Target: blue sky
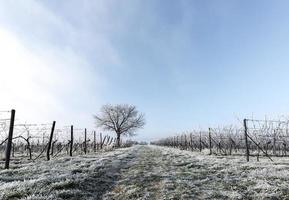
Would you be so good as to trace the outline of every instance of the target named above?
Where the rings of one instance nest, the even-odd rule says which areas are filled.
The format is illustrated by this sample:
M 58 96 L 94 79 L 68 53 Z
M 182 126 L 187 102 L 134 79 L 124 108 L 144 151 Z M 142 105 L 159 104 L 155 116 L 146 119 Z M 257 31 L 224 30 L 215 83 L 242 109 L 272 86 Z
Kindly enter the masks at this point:
M 236 123 L 238 118 L 251 117 L 252 115 L 256 118 L 288 116 L 289 108 L 289 93 L 286 89 L 289 84 L 289 38 L 289 26 L 288 1 L 234 0 L 213 0 L 201 1 L 197 0 L 177 1 L 152 0 L 144 1 L 131 0 L 67 1 L 50 0 L 42 1 L 11 1 L 1 0 L 0 5 L 0 86 L 2 98 L 1 109 L 16 108 L 21 119 L 31 121 L 50 121 L 55 119 L 63 124 L 77 124 L 77 126 L 93 128 L 92 114 L 97 113 L 101 105 L 108 103 L 127 103 L 136 105 L 140 111 L 145 112 L 147 124 L 145 128 L 139 132 L 137 139 L 150 140 L 186 130 Z M 12 84 L 10 79 L 17 74 Z M 36 113 L 42 116 L 35 118 Z

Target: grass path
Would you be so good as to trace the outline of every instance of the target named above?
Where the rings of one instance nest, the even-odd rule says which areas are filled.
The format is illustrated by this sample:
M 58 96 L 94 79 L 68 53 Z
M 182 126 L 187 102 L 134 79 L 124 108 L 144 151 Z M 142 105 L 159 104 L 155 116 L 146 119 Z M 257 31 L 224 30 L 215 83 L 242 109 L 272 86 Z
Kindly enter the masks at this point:
M 288 160 L 282 159 L 274 164 L 265 159 L 261 162 L 254 162 L 246 163 L 243 157 L 220 157 L 204 155 L 194 152 L 183 151 L 175 149 L 150 146 L 139 146 L 132 149 L 135 159 L 131 160 L 130 167 L 123 170 L 113 189 L 105 195 L 105 199 L 202 199 L 289 199 L 289 169 Z

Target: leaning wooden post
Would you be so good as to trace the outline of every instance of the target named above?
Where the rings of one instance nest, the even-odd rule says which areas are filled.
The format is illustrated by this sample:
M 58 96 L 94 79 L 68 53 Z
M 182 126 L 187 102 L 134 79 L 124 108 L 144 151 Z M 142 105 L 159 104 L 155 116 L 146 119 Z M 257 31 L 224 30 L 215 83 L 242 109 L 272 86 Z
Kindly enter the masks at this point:
M 85 133 L 84 146 L 84 152 L 86 155 L 87 151 L 87 130 L 85 127 Z
M 15 118 L 15 112 L 17 112 L 13 109 L 12 111 L 11 109 L 11 113 L 10 124 L 8 138 L 7 143 L 5 155 L 5 169 L 9 169 L 10 158 L 11 154 L 12 143 L 13 137 L 14 124 Z
M 212 147 L 211 134 L 211 128 L 209 128 L 209 147 L 210 151 L 209 155 L 212 155 Z
M 55 129 L 55 125 L 56 123 L 57 122 L 53 121 L 51 132 L 48 144 L 47 153 L 47 159 L 49 162 L 50 158 L 50 151 L 53 138 L 53 134 Z
M 247 119 L 244 119 L 243 123 L 244 121 L 244 130 L 245 138 L 246 152 L 246 159 L 248 163 L 249 161 L 249 153 L 250 155 L 249 151 L 248 136 L 247 123 Z
M 70 156 L 72 156 L 73 148 L 73 124 L 71 127 L 71 134 L 70 147 Z

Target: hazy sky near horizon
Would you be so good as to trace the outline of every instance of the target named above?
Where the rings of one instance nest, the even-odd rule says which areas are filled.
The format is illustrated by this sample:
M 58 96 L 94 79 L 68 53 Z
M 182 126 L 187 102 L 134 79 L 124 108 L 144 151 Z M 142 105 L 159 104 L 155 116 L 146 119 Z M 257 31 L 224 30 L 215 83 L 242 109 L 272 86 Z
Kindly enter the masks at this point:
M 90 1 L 28 0 L 22 1 L 0 0 L 0 110 L 15 108 L 20 120 L 32 122 L 48 122 L 55 120 L 62 125 L 74 124 L 79 127 L 94 128 L 92 115 L 98 112 L 102 104 L 126 103 L 136 105 L 139 110 L 145 113 L 147 124 L 136 139 L 148 140 L 195 128 L 230 124 L 238 118 L 251 117 L 253 112 L 255 118 L 289 116 L 289 93 L 286 89 L 289 85 L 289 24 L 288 1 L 250 0 L 209 0 L 205 1 L 193 0 L 179 1 L 149 0 L 145 1 L 135 0 L 104 0 Z

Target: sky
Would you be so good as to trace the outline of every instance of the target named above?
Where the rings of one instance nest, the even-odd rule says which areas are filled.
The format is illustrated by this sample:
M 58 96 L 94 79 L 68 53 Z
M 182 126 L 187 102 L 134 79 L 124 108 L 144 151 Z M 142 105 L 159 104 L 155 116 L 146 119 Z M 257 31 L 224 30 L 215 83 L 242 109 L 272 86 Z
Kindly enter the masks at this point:
M 146 126 L 138 132 L 137 140 L 153 140 L 188 130 L 227 125 L 244 118 L 280 118 L 289 114 L 289 93 L 287 89 L 289 85 L 289 24 L 288 1 L 250 0 L 177 0 L 149 0 L 145 1 L 135 0 L 60 1 L 56 0 L 0 0 L 0 110 L 9 110 L 15 107 L 17 119 L 26 122 L 44 123 L 56 120 L 59 127 L 72 124 L 80 128 L 95 129 L 93 115 L 98 113 L 103 104 L 133 104 L 146 116 Z

